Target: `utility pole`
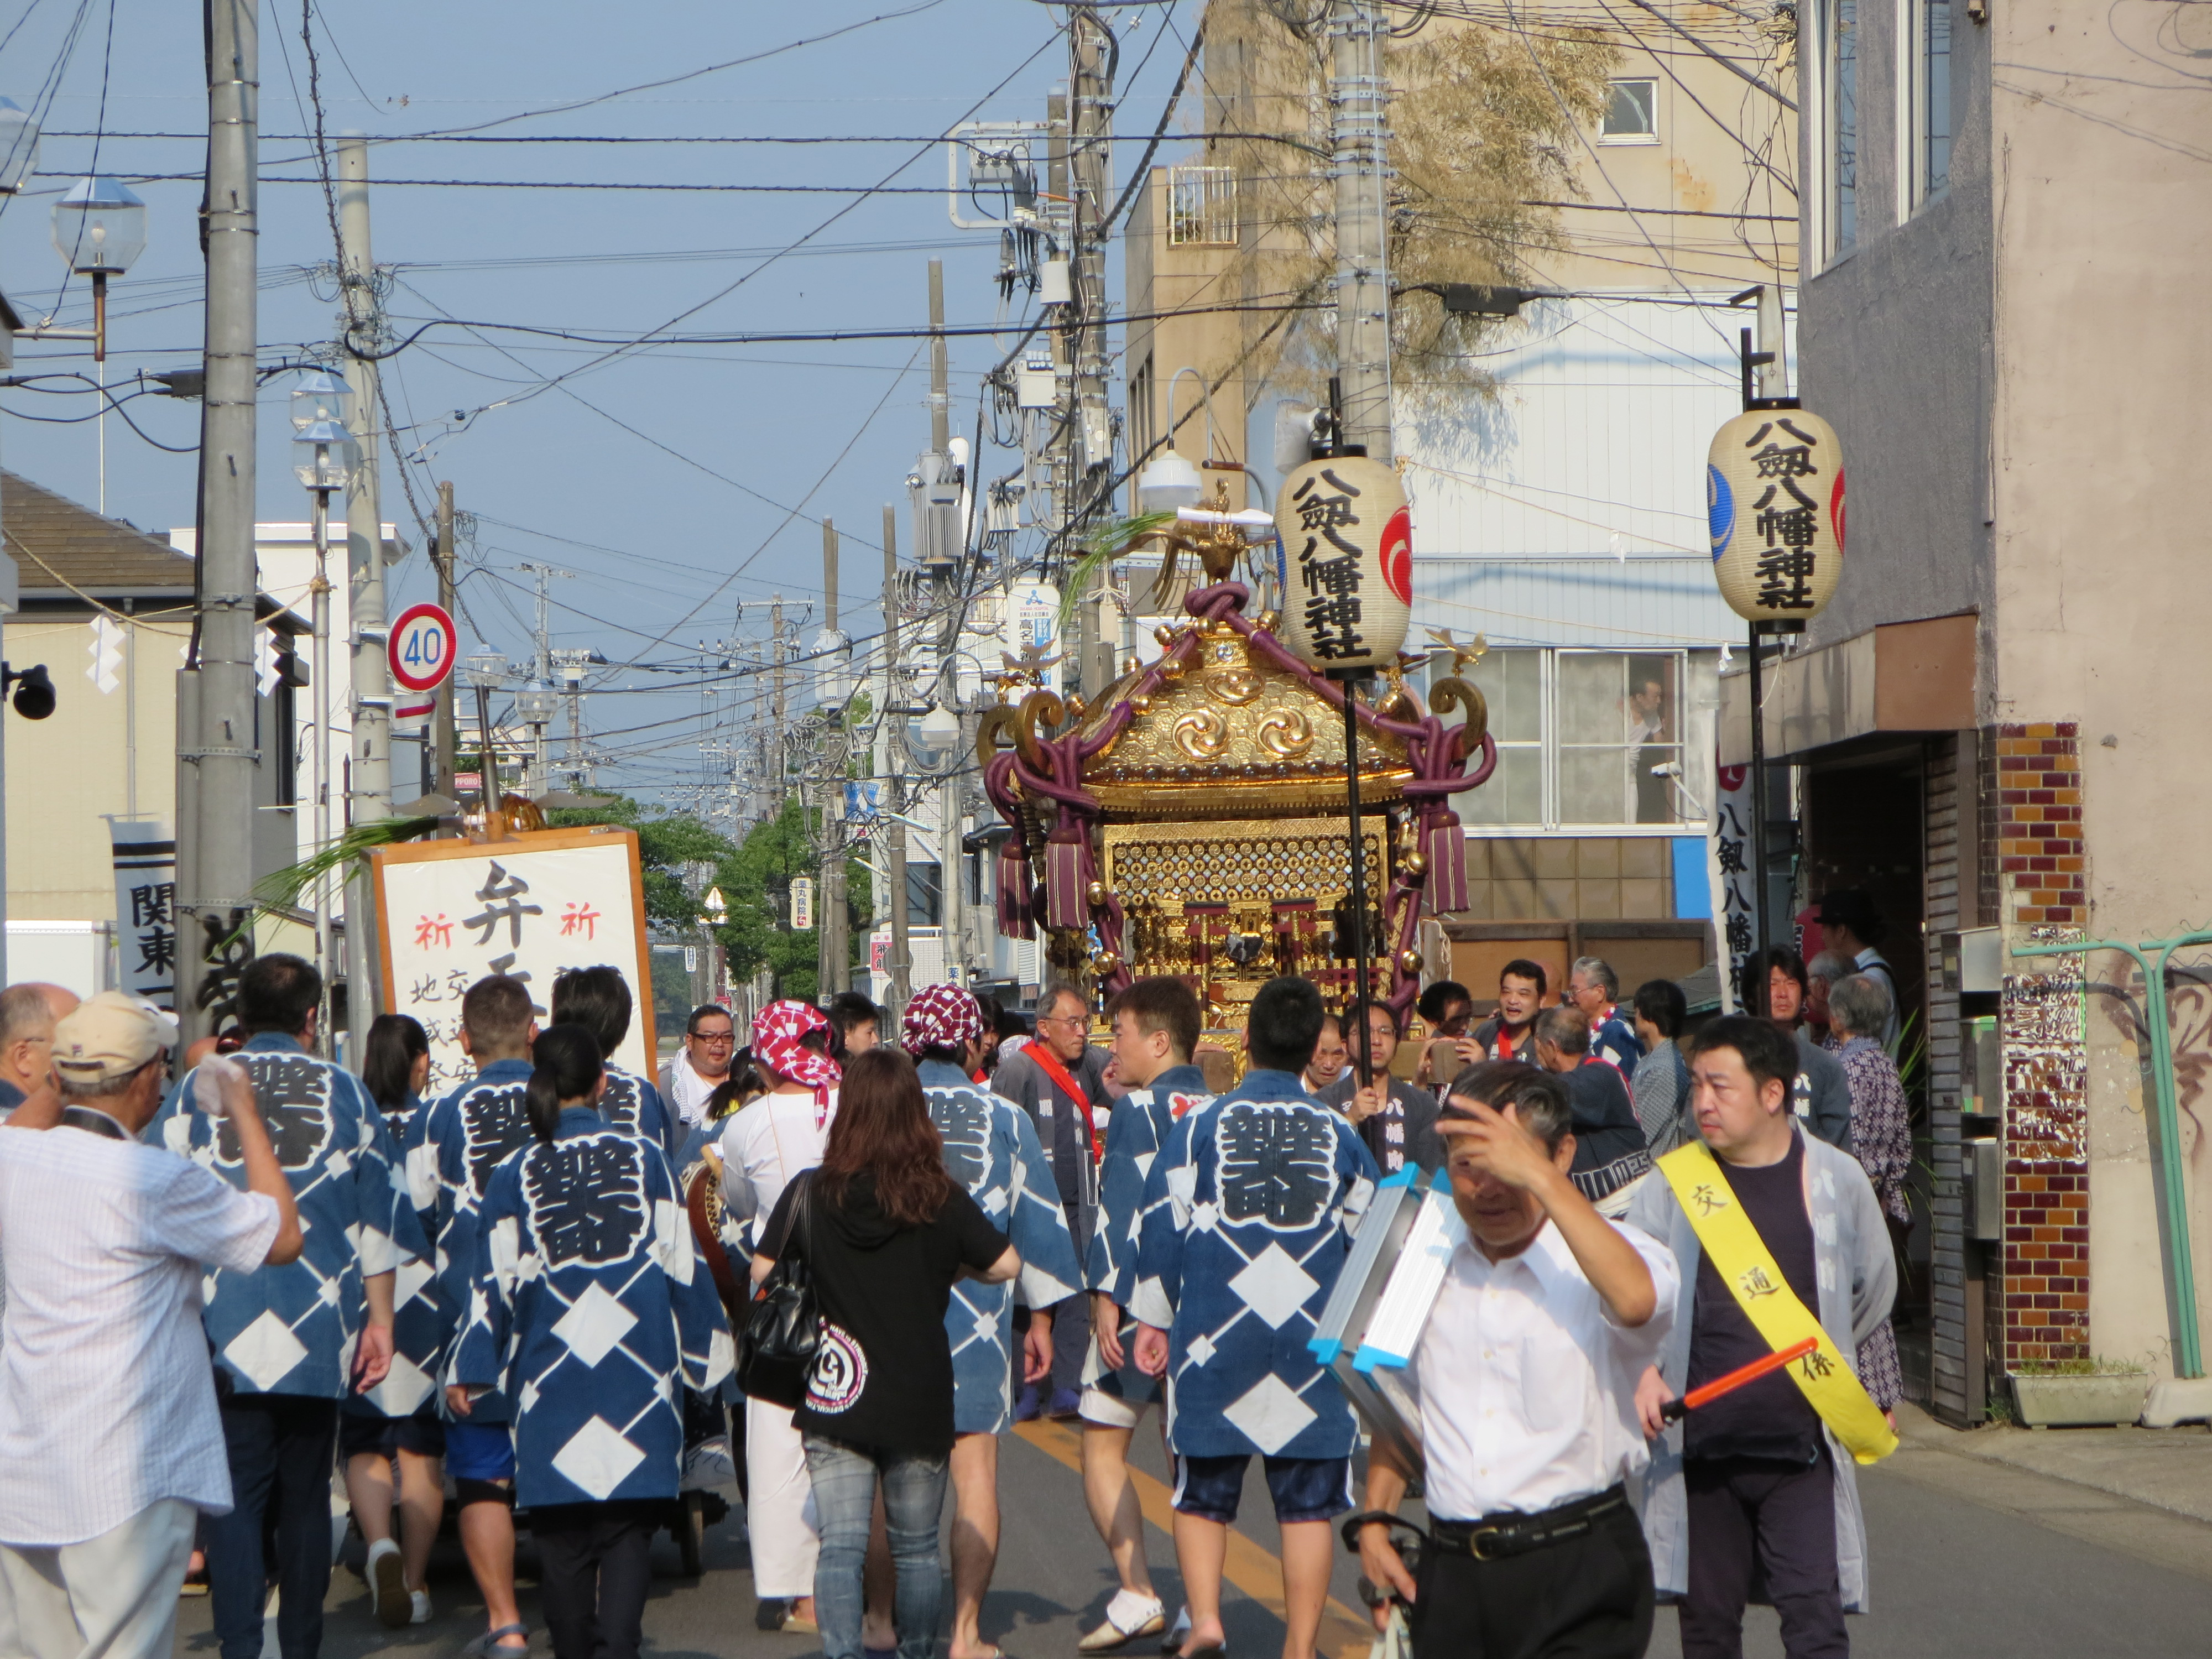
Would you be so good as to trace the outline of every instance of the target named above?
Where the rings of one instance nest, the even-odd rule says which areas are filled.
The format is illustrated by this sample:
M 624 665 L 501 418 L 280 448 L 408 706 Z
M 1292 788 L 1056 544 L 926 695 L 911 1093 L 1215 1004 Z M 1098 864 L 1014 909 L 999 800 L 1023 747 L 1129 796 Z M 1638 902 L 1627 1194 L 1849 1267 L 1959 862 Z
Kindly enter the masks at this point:
M 1068 481 L 1070 540 L 1077 538 L 1110 504 L 1104 487 L 1111 472 L 1115 441 L 1107 402 L 1108 366 L 1104 326 L 1108 308 L 1106 215 L 1112 204 L 1111 147 L 1114 88 L 1109 67 L 1113 52 L 1111 35 L 1094 9 L 1079 6 L 1070 11 L 1071 94 L 1069 164 L 1073 212 L 1072 321 L 1074 464 Z M 1074 663 L 1082 693 L 1093 697 L 1114 677 L 1102 664 L 1098 599 L 1107 580 L 1102 565 L 1079 605 Z
M 353 428 L 360 459 L 347 495 L 348 566 L 350 625 L 351 761 L 344 823 L 374 821 L 392 814 L 391 708 L 380 510 L 380 408 L 378 352 L 383 346 L 382 310 L 371 248 L 368 149 L 364 137 L 354 132 L 339 139 L 337 161 L 341 286 L 345 301 L 345 337 L 355 394 Z M 373 884 L 357 866 L 348 883 L 345 909 L 349 987 L 348 1022 L 350 1030 L 365 1032 L 382 995 Z
M 772 596 L 770 611 L 771 624 L 772 738 L 769 776 L 775 814 L 780 819 L 788 791 L 786 762 L 786 655 L 783 634 L 783 605 L 781 593 Z
M 884 699 L 880 716 L 885 734 L 885 783 L 888 793 L 887 879 L 891 891 L 886 896 L 891 930 L 886 1030 L 899 1030 L 909 993 L 910 962 L 907 884 L 907 842 L 902 786 L 905 756 L 898 697 L 899 635 L 895 507 L 885 505 L 883 518 L 884 576 L 882 596 L 884 650 Z
M 846 898 L 847 885 L 844 805 L 849 745 L 849 704 L 854 689 L 840 675 L 836 683 L 838 695 L 826 702 L 823 755 L 825 785 L 821 796 L 822 869 L 820 881 L 818 981 L 824 995 L 849 989 L 850 959 Z M 838 537 L 833 521 L 824 517 L 823 556 L 826 638 L 839 637 Z M 824 665 L 817 673 L 836 672 Z
M 1332 172 L 1334 187 L 1339 376 L 1342 384 L 1340 440 L 1365 447 L 1370 458 L 1386 462 L 1393 459 L 1389 290 L 1387 266 L 1388 86 L 1382 59 L 1383 29 L 1374 0 L 1330 0 L 1328 26 L 1331 46 Z
M 528 681 L 516 696 L 516 714 L 532 732 L 531 781 L 524 793 L 542 794 L 550 788 L 547 732 L 557 712 L 557 699 L 550 686 L 553 667 L 550 634 L 550 581 L 554 576 L 568 577 L 573 573 L 540 563 L 521 562 L 515 568 L 535 575 L 537 586 L 536 627 L 532 662 Z
M 256 501 L 258 74 L 258 7 L 254 0 L 206 0 L 209 141 L 204 229 L 206 264 L 204 375 L 197 554 L 197 640 L 191 664 L 180 672 L 179 706 L 198 714 L 189 743 L 179 752 L 179 798 L 197 805 L 191 820 L 180 823 L 178 1009 L 187 1042 L 212 1030 L 210 1006 L 233 999 L 237 979 L 217 946 L 252 915 L 255 750 Z
M 456 751 L 455 682 L 451 675 L 436 690 L 434 716 L 434 772 L 433 789 L 450 799 L 455 799 Z M 434 557 L 438 585 L 438 604 L 449 617 L 455 614 L 455 518 L 453 486 L 450 481 L 439 483 L 436 512 L 436 542 Z

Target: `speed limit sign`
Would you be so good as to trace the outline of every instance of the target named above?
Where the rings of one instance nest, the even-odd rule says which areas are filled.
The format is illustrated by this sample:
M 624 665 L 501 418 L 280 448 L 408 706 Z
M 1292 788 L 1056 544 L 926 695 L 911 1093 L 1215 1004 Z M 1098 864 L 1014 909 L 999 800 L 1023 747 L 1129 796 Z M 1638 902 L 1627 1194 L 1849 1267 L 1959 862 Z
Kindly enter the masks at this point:
M 409 691 L 419 693 L 432 691 L 449 678 L 457 658 L 457 637 L 452 617 L 436 604 L 423 603 L 412 605 L 401 614 L 390 630 L 387 648 L 390 670 L 395 684 Z

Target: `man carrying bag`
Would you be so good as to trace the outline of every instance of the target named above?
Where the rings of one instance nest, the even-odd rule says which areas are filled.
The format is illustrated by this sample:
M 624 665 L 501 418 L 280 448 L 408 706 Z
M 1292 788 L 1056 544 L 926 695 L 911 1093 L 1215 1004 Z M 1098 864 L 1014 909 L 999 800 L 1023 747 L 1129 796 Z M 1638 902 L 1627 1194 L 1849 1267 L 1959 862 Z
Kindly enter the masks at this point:
M 1766 1021 L 1735 1016 L 1713 1022 L 1685 1043 L 1698 1139 L 1667 1155 L 1637 1194 L 1626 1219 L 1669 1245 L 1680 1266 L 1680 1290 L 1670 1340 L 1637 1388 L 1638 1413 L 1656 1444 L 1645 1481 L 1644 1521 L 1659 1595 L 1679 1596 L 1684 1659 L 1741 1659 L 1742 1614 L 1757 1571 L 1778 1611 L 1789 1659 L 1839 1659 L 1850 1651 L 1843 1614 L 1867 1607 L 1867 1551 L 1853 1469 L 1895 1449 L 1895 1433 L 1854 1374 L 1849 1357 L 1889 1311 L 1896 1287 L 1895 1264 L 1879 1202 L 1856 1160 L 1803 1132 L 1788 1108 L 1799 1060 L 1793 1041 Z M 1808 1338 L 1815 1346 L 1786 1366 L 1667 1424 L 1662 1407 L 1678 1395 Z

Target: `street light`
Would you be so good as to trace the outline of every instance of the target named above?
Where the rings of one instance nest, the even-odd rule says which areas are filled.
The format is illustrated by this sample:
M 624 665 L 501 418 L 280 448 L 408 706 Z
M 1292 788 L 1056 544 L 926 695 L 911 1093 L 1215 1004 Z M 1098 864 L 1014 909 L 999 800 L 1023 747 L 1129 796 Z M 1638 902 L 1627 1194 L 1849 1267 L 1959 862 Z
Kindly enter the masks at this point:
M 106 287 L 109 276 L 123 275 L 143 252 L 146 244 L 144 203 L 131 190 L 111 177 L 82 177 L 62 196 L 51 212 L 52 244 L 72 274 L 88 275 L 92 278 L 94 303 L 93 349 L 99 400 L 95 420 L 98 452 L 98 509 L 105 514 L 106 448 L 105 418 L 107 399 L 105 382 Z
M 11 100 L 0 96 L 0 194 L 18 194 L 35 169 L 40 131 L 35 119 Z
M 94 302 L 94 361 L 105 362 L 106 285 L 108 276 L 124 275 L 144 252 L 146 209 L 143 200 L 116 179 L 103 176 L 79 179 L 56 204 L 51 215 L 53 246 L 72 273 L 89 276 L 93 279 Z
M 357 445 L 344 423 L 349 390 L 342 376 L 320 369 L 308 374 L 291 394 L 295 476 L 310 494 L 313 505 L 313 535 L 315 569 L 310 586 L 313 653 L 312 680 L 315 694 L 313 823 L 314 845 L 319 854 L 330 844 L 331 826 L 330 775 L 331 697 L 329 664 L 331 583 L 326 575 L 330 496 L 346 487 L 357 459 Z M 319 878 L 315 884 L 313 908 L 316 961 L 327 992 L 331 966 L 330 900 L 327 885 Z M 330 1030 L 325 1003 L 324 1030 Z

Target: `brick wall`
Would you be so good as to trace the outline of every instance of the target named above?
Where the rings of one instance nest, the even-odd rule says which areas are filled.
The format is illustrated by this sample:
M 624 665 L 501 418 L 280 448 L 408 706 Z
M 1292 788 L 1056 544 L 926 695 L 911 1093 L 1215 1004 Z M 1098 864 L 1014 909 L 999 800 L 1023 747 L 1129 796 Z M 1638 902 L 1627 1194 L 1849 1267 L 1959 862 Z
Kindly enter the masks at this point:
M 2001 1311 L 2005 1365 L 2089 1357 L 2086 1055 L 2080 1021 L 2080 958 L 2048 958 L 2048 971 L 2008 975 L 2002 1012 L 2005 1075 L 2005 1209 Z M 1999 726 L 1984 730 L 1984 845 L 1995 856 L 1983 868 L 1996 878 L 1996 915 L 2014 942 L 2078 936 L 2087 920 L 2077 728 L 2063 722 Z

